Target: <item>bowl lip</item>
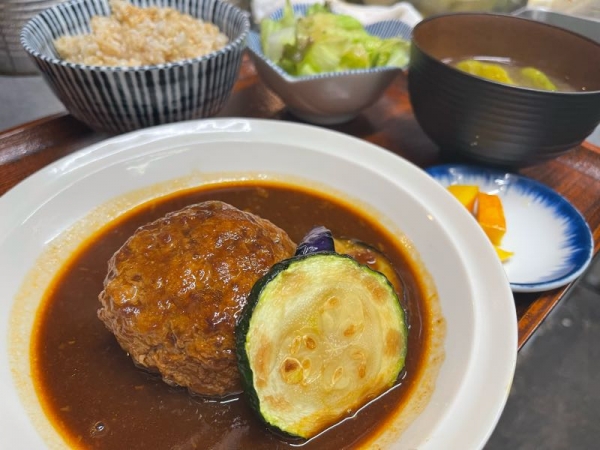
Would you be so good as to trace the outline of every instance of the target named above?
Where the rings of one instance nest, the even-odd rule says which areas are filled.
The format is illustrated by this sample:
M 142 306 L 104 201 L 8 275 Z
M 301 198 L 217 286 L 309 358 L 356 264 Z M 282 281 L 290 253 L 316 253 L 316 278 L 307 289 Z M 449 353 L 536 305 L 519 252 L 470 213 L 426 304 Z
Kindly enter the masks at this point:
M 213 0 L 217 3 L 222 3 L 231 8 L 241 16 L 242 22 L 242 30 L 235 39 L 227 43 L 224 47 L 202 56 L 164 63 L 151 65 L 123 66 L 93 65 L 69 62 L 63 59 L 46 56 L 30 46 L 26 34 L 33 33 L 32 27 L 34 23 L 52 11 L 72 9 L 74 5 L 87 3 L 91 0 L 68 0 L 45 9 L 34 16 L 26 22 L 20 33 L 20 40 L 21 44 L 27 53 L 34 58 L 45 62 L 52 65 L 57 65 L 74 70 L 113 72 L 150 71 L 168 70 L 177 67 L 182 67 L 191 64 L 195 64 L 210 60 L 220 55 L 226 54 L 235 48 L 245 47 L 245 42 L 250 30 L 250 14 L 234 5 L 224 0 Z M 146 7 L 156 6 L 160 7 L 160 5 L 149 5 Z
M 361 75 L 373 73 L 392 72 L 406 71 L 408 63 L 403 67 L 391 66 L 384 66 L 365 69 L 355 69 L 336 72 L 326 72 L 313 75 L 294 76 L 289 74 L 280 67 L 273 61 L 265 56 L 262 52 L 262 46 L 260 42 L 260 31 L 250 30 L 249 35 L 256 38 L 258 43 L 258 48 L 253 48 L 248 41 L 247 48 L 253 56 L 262 60 L 277 74 L 282 78 L 289 83 L 303 82 L 320 79 L 337 78 L 342 76 L 355 75 Z M 397 19 L 388 19 L 375 22 L 363 27 L 368 31 L 373 28 L 386 24 L 399 26 L 398 28 L 407 30 L 408 37 L 402 36 L 402 39 L 411 40 L 413 27 L 401 20 Z M 299 13 L 303 14 L 305 9 L 309 7 L 312 3 L 294 3 L 292 6 L 295 13 Z M 283 11 L 283 6 L 270 13 L 268 18 L 272 19 Z
M 424 19 L 414 26 L 411 38 L 411 45 L 417 49 L 430 60 L 438 65 L 446 68 L 450 71 L 461 76 L 475 80 L 479 83 L 489 84 L 500 87 L 507 90 L 512 90 L 539 95 L 552 96 L 581 96 L 600 95 L 600 89 L 592 90 L 570 91 L 550 91 L 506 84 L 485 78 L 465 72 L 445 63 L 441 60 L 433 56 L 420 45 L 414 37 L 415 32 L 421 27 L 432 21 L 441 20 L 448 17 L 464 16 L 485 17 L 494 17 L 511 20 L 528 22 L 534 26 L 550 28 L 554 29 L 560 32 L 572 35 L 580 39 L 587 41 L 596 46 L 600 47 L 600 43 L 570 30 L 554 25 L 527 18 L 507 14 L 488 12 L 458 12 L 454 13 L 444 13 L 433 15 Z M 413 58 L 409 59 L 412 63 Z M 408 70 L 409 75 L 412 71 Z

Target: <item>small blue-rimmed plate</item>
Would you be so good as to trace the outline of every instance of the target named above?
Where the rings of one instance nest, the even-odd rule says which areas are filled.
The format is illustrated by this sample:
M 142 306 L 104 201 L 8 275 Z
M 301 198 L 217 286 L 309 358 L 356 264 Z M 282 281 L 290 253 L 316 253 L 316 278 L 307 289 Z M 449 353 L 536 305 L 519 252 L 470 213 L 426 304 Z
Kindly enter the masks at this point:
M 496 170 L 467 165 L 441 165 L 428 168 L 427 172 L 444 186 L 455 184 L 478 185 L 483 192 L 498 194 L 501 198 L 504 208 L 507 230 L 502 242 L 502 247 L 515 253 L 513 257 L 503 263 L 513 292 L 537 292 L 560 287 L 574 280 L 584 271 L 591 261 L 593 252 L 593 238 L 589 227 L 582 215 L 563 197 L 545 185 L 523 176 Z

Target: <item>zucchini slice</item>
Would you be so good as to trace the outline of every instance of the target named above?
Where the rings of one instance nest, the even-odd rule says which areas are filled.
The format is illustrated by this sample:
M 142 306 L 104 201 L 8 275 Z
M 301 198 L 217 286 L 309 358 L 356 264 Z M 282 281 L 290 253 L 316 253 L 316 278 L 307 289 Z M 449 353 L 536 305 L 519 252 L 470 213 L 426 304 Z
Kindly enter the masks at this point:
M 348 256 L 330 252 L 321 252 L 294 257 L 277 264 L 254 285 L 236 330 L 238 361 L 244 387 L 252 406 L 266 423 L 291 436 L 310 438 L 349 415 L 393 385 L 404 366 L 407 347 L 407 329 L 404 312 L 394 288 L 384 276 Z
M 397 273 L 392 264 L 384 253 L 372 246 L 356 239 L 340 238 L 335 238 L 334 241 L 335 250 L 337 253 L 349 255 L 359 262 L 368 266 L 372 269 L 384 274 L 396 290 L 397 293 L 401 298 L 404 294 L 404 286 L 400 277 Z

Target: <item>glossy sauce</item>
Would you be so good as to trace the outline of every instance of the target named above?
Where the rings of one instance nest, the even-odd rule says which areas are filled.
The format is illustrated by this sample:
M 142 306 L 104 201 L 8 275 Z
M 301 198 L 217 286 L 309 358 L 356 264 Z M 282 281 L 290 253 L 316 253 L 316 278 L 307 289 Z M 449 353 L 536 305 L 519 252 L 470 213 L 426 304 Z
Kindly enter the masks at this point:
M 355 447 L 383 427 L 391 414 L 400 408 L 421 370 L 428 312 L 417 270 L 409 265 L 399 242 L 380 227 L 376 220 L 332 199 L 280 184 L 252 182 L 214 186 L 158 200 L 139 208 L 106 227 L 82 246 L 62 271 L 48 291 L 46 300 L 38 314 L 32 356 L 37 391 L 52 422 L 72 446 L 84 448 L 126 449 L 284 449 L 300 445 L 304 448 L 338 449 Z M 397 385 L 382 397 L 361 410 L 354 418 L 345 421 L 307 442 L 285 439 L 267 430 L 249 408 L 243 396 L 222 402 L 208 401 L 190 396 L 186 390 L 170 387 L 156 377 L 137 368 L 96 315 L 99 304 L 98 298 L 107 270 L 107 262 L 111 256 L 139 226 L 185 206 L 209 199 L 221 200 L 264 217 L 286 230 L 295 243 L 313 226 L 322 224 L 330 228 L 335 235 L 356 238 L 375 246 L 387 254 L 406 286 L 405 307 L 408 311 L 409 329 L 409 344 L 406 366 Z

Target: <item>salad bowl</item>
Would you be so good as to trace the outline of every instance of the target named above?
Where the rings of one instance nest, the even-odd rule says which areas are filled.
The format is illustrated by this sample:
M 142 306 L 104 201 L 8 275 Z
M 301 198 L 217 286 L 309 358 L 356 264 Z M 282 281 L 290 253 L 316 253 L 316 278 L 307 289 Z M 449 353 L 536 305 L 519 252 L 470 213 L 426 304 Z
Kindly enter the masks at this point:
M 397 75 L 403 74 L 404 69 L 408 64 L 408 58 L 402 67 L 385 66 L 368 69 L 359 69 L 300 76 L 292 76 L 265 55 L 262 47 L 260 33 L 251 30 L 247 39 L 247 44 L 251 57 L 262 80 L 286 105 L 290 112 L 299 118 L 311 123 L 326 125 L 344 123 L 354 118 L 365 108 L 376 102 Z M 412 28 L 400 20 L 386 20 L 368 25 L 364 28 L 369 34 L 382 38 L 396 37 L 409 40 Z M 293 5 L 294 14 L 304 17 L 310 5 L 304 4 Z M 279 9 L 269 16 L 272 19 L 280 19 L 283 15 L 283 9 Z

